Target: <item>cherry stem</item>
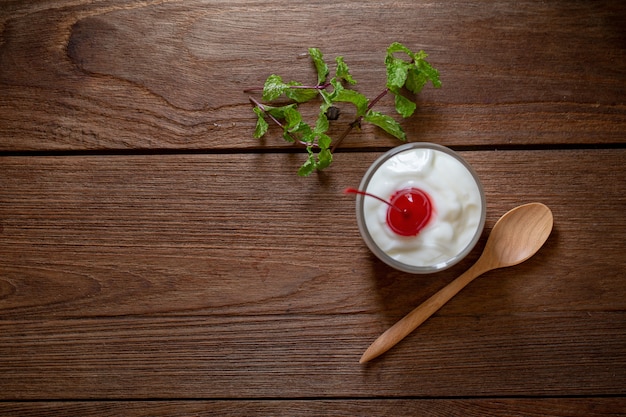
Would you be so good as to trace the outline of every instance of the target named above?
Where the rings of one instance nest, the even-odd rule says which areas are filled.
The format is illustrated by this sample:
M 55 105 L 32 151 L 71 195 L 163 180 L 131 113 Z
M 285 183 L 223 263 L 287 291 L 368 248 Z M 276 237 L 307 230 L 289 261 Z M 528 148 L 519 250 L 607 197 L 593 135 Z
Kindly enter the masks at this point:
M 370 193 L 353 188 L 349 187 L 344 190 L 345 195 L 346 194 L 355 194 L 372 197 L 386 204 L 403 214 L 405 214 L 407 210 L 404 210 L 398 207 L 392 203 L 380 197 Z

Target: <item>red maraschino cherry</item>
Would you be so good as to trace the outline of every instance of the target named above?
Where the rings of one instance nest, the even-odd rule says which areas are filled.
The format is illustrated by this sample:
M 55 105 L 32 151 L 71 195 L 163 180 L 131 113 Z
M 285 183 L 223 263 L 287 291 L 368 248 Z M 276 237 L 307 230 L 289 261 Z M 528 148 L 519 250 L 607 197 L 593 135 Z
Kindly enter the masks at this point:
M 428 194 L 422 190 L 414 187 L 398 190 L 392 196 L 390 202 L 376 195 L 352 188 L 347 188 L 344 193 L 351 194 L 357 194 L 372 197 L 388 205 L 389 207 L 386 220 L 392 231 L 401 236 L 416 236 L 428 223 L 432 217 L 433 209 L 432 203 Z

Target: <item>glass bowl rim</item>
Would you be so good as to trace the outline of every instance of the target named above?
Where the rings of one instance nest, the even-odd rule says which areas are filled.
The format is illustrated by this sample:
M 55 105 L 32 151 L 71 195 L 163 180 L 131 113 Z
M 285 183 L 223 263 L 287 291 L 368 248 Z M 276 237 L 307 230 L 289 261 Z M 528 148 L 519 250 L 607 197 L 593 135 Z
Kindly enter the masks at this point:
M 380 156 L 369 166 L 360 183 L 359 190 L 366 191 L 374 173 L 388 160 L 398 154 L 413 149 L 429 149 L 442 152 L 453 157 L 465 167 L 472 176 L 479 190 L 481 201 L 481 209 L 480 220 L 473 237 L 466 247 L 450 259 L 434 265 L 422 266 L 411 265 L 398 261 L 382 251 L 374 241 L 366 225 L 363 211 L 365 196 L 361 195 L 356 195 L 356 209 L 358 229 L 368 248 L 382 261 L 392 267 L 401 271 L 416 274 L 427 274 L 442 271 L 451 267 L 459 262 L 469 254 L 475 246 L 482 235 L 486 219 L 487 210 L 485 193 L 481 182 L 474 168 L 462 156 L 452 149 L 442 145 L 426 142 L 411 142 L 392 148 Z

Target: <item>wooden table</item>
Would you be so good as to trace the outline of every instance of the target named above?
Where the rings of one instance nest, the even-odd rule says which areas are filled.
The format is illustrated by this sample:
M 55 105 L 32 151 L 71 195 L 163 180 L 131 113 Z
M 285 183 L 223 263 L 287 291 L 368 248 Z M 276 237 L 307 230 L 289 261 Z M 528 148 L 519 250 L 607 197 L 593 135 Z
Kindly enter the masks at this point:
M 213 415 L 515 416 L 520 415 L 597 416 L 626 414 L 626 3 L 614 1 L 498 1 L 490 2 L 357 1 L 145 0 L 0 0 L 0 415 L 162 416 Z M 357 184 L 371 162 L 399 142 L 369 125 L 351 133 L 342 144 L 330 169 L 303 179 L 295 174 L 306 154 L 285 142 L 275 125 L 262 141 L 252 138 L 256 118 L 244 89 L 260 86 L 271 73 L 305 81 L 315 77 L 306 49 L 318 46 L 327 57 L 344 56 L 362 93 L 371 98 L 384 88 L 386 48 L 393 40 L 424 51 L 441 74 L 442 89 L 424 88 L 415 116 L 401 121 L 410 141 L 436 142 L 459 151 L 476 169 L 485 187 L 488 209 L 486 229 L 475 250 L 462 263 L 436 275 L 414 276 L 393 270 L 374 258 L 362 241 L 356 225 L 353 199 L 341 191 Z M 477 258 L 496 219 L 513 206 L 534 200 L 552 208 L 556 227 L 538 255 L 518 267 L 493 271 L 475 281 L 415 332 L 381 358 L 360 366 L 360 354 L 382 331 L 468 268 Z M 392 112 L 389 96 L 376 105 L 379 112 Z

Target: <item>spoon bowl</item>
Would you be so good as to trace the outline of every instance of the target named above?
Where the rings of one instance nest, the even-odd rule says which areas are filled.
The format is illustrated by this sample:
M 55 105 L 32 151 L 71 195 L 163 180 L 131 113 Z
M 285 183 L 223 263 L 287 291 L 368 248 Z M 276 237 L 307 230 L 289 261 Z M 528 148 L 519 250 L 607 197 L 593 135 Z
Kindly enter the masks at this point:
M 500 218 L 494 227 L 487 242 L 482 256 L 488 256 L 497 263 L 493 268 L 513 266 L 523 262 L 533 256 L 543 245 L 549 236 L 553 226 L 553 217 L 549 208 L 541 203 L 531 203 L 513 208 Z
M 523 262 L 532 256 L 543 246 L 551 232 L 553 225 L 553 215 L 548 207 L 540 203 L 529 203 L 515 208 L 506 213 L 496 222 L 488 239 L 482 254 L 475 264 L 464 273 L 432 296 L 422 304 L 416 308 L 386 331 L 373 342 L 360 359 L 360 363 L 368 362 L 390 349 L 425 321 L 455 295 L 477 277 L 486 272 L 494 269 L 513 266 Z

